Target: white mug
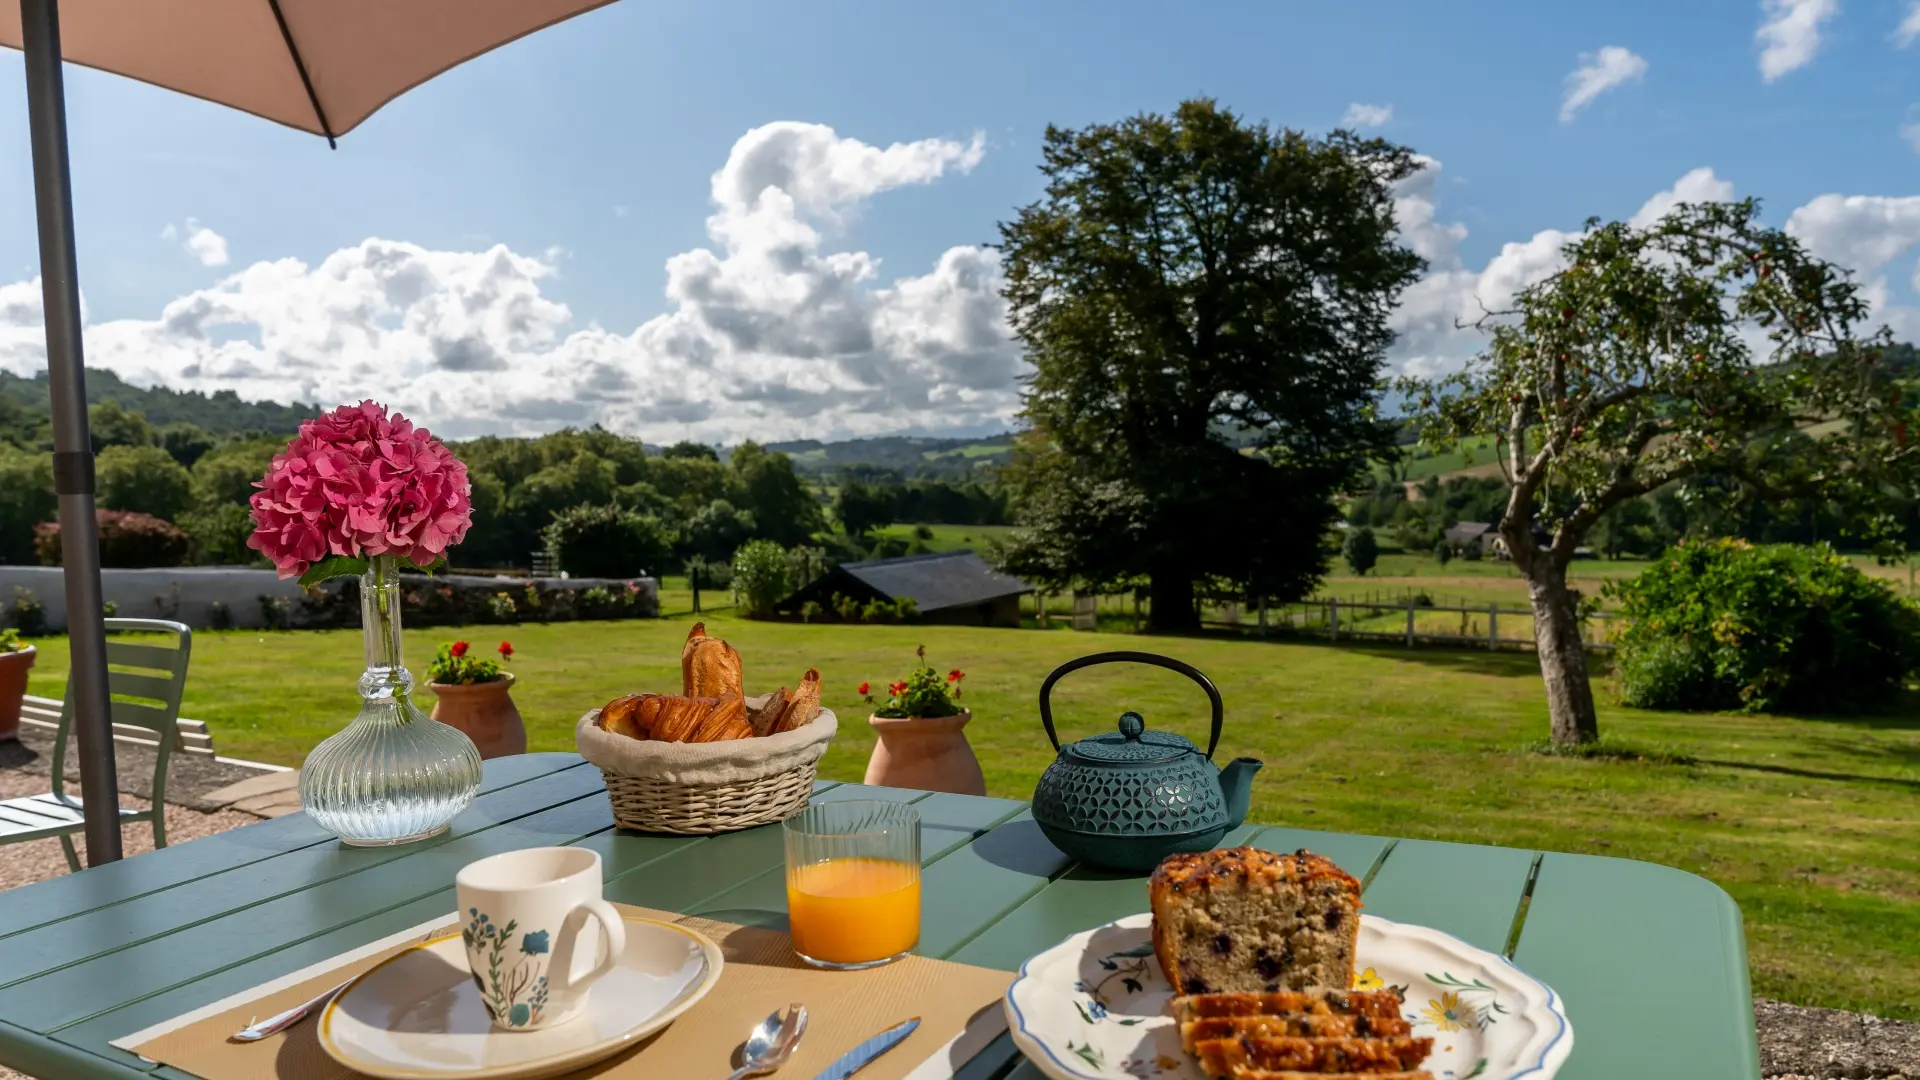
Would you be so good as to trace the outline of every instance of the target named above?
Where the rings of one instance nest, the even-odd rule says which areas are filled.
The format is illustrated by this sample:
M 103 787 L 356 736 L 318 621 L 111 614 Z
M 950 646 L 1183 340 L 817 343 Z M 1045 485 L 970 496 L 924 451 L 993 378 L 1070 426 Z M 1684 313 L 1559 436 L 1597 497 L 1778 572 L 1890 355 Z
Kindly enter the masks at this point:
M 567 1020 L 585 1001 L 590 985 L 613 969 L 625 949 L 624 924 L 618 912 L 601 898 L 602 870 L 598 853 L 582 848 L 543 847 L 503 853 L 468 864 L 455 877 L 464 944 L 470 968 L 495 1027 L 508 1031 L 534 1030 Z M 574 974 L 576 954 L 589 919 L 600 929 L 585 946 L 598 959 L 585 974 Z

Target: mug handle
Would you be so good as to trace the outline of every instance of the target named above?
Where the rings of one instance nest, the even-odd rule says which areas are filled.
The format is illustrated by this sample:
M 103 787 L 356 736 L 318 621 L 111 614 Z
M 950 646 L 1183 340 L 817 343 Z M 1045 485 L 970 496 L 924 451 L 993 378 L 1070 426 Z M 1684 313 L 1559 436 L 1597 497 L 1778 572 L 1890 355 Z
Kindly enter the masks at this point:
M 567 915 L 553 959 L 548 968 L 549 992 L 559 1007 L 555 1012 L 563 1012 L 572 1007 L 572 1000 L 605 975 L 618 963 L 625 948 L 624 920 L 605 899 L 594 898 L 576 905 Z M 576 950 L 585 936 L 586 924 L 589 919 L 597 923 L 607 946 L 600 960 L 592 970 L 576 978 L 572 973 Z

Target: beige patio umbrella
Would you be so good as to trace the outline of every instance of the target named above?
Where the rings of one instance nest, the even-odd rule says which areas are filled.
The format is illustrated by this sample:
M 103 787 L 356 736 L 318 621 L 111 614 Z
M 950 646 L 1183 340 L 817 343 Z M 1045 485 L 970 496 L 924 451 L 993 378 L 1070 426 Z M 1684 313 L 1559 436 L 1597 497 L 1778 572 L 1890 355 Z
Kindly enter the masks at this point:
M 53 470 L 58 501 L 71 658 L 70 678 L 90 866 L 121 857 L 94 502 L 94 463 L 90 449 L 68 159 L 61 59 L 215 102 L 327 138 L 329 145 L 401 93 L 473 57 L 612 0 L 17 0 L 0 0 L 0 45 L 25 52 L 54 440 Z

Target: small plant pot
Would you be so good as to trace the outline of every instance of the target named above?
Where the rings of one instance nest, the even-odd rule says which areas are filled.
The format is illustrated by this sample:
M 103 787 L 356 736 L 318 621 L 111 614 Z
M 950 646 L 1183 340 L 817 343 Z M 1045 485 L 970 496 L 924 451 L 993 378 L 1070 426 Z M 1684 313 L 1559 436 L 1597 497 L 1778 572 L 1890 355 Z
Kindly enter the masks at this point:
M 35 647 L 29 646 L 20 651 L 0 653 L 0 741 L 18 739 L 21 710 L 28 680 L 28 674 L 36 659 L 37 651 Z
M 428 683 L 437 699 L 429 718 L 464 732 L 474 743 L 483 759 L 521 754 L 526 751 L 526 734 L 523 720 L 509 693 L 515 679 L 510 673 L 504 673 L 498 681 L 467 684 Z
M 983 796 L 987 792 L 981 768 L 963 729 L 971 718 L 971 711 L 963 710 L 954 716 L 931 718 L 883 718 L 871 715 L 868 722 L 878 737 L 865 774 L 865 784 Z

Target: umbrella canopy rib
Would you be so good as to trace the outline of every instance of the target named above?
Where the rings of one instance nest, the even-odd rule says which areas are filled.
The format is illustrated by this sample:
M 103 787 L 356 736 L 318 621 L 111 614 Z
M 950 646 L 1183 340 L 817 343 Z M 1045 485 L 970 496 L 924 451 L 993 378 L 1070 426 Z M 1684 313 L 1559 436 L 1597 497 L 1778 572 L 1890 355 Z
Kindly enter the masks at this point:
M 298 46 L 281 9 L 280 0 L 268 0 L 283 40 L 311 104 L 322 135 L 326 138 L 330 148 L 337 149 L 336 137 L 314 86 Z

